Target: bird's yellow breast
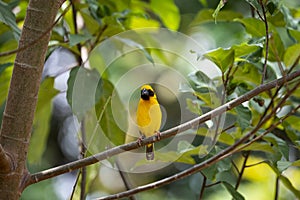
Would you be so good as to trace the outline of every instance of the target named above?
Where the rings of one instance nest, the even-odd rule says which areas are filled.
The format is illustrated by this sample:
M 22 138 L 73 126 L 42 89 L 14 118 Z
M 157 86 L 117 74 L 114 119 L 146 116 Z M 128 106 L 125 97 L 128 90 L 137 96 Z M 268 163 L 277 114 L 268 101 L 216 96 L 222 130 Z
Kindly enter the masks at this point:
M 146 136 L 147 137 L 154 135 L 160 129 L 162 116 L 161 110 L 158 102 L 156 98 L 152 97 L 148 100 L 146 100 L 140 99 L 138 106 L 137 113 L 137 122 L 140 132 Z

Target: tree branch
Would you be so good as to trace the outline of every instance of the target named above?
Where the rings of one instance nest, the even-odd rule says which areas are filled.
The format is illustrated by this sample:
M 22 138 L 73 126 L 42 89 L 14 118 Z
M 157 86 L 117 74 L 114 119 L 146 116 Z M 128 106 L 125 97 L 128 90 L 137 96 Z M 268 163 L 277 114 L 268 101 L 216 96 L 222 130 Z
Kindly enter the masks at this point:
M 263 92 L 279 86 L 286 83 L 286 81 L 290 81 L 300 76 L 300 70 L 290 74 L 283 78 L 277 79 L 268 83 L 261 85 L 238 98 L 231 101 L 217 108 L 194 119 L 180 125 L 172 128 L 161 133 L 161 139 L 168 138 L 202 123 L 231 109 L 239 105 L 244 102 L 249 100 L 255 96 Z M 46 170 L 33 174 L 30 177 L 26 182 L 26 186 L 35 183 L 72 171 L 95 163 L 113 156 L 124 152 L 139 148 L 139 144 L 136 142 L 132 142 L 130 143 L 114 147 L 110 149 L 92 156 L 63 165 Z M 142 146 L 152 143 L 156 142 L 157 140 L 156 136 L 151 136 L 153 137 L 146 138 L 142 140 Z

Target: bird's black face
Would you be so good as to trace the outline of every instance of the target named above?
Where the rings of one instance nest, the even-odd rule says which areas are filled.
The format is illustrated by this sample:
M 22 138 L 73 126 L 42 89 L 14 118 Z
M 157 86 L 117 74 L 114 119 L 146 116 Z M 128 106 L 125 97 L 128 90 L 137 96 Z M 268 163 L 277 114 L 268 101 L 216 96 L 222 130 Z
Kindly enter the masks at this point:
M 149 100 L 151 96 L 152 98 L 154 96 L 154 92 L 150 89 L 147 89 L 143 88 L 141 91 L 141 98 L 144 100 Z

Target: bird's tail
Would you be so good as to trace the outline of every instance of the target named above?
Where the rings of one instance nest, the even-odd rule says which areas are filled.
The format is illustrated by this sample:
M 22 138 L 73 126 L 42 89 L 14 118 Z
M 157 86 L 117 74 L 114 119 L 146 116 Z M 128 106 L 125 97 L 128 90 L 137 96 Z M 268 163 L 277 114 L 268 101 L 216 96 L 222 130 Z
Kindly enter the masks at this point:
M 149 160 L 153 160 L 154 158 L 154 151 L 152 150 L 154 150 L 153 146 L 155 145 L 151 144 L 148 144 L 146 147 L 146 159 Z

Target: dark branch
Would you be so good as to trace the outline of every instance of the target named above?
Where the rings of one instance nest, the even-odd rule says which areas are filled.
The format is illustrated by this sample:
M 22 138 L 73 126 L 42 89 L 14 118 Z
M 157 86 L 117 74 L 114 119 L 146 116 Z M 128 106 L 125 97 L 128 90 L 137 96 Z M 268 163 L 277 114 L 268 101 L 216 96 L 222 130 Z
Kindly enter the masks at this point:
M 266 77 L 267 69 L 267 63 L 269 51 L 269 29 L 267 20 L 265 7 L 262 1 L 263 0 L 259 0 L 260 5 L 261 5 L 263 17 L 263 19 L 262 19 L 265 25 L 266 33 L 266 49 L 265 58 L 263 66 L 263 70 L 262 79 L 261 83 L 263 84 Z

